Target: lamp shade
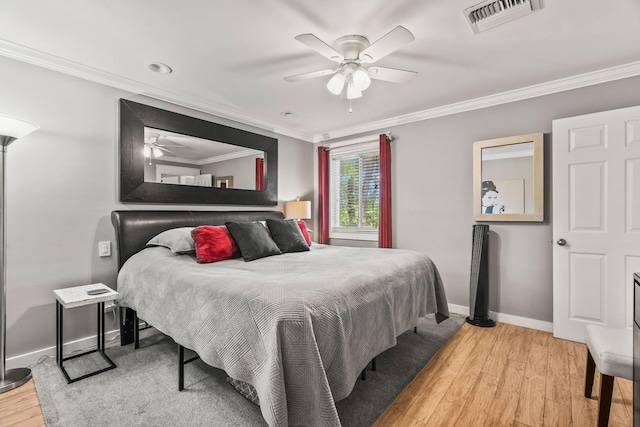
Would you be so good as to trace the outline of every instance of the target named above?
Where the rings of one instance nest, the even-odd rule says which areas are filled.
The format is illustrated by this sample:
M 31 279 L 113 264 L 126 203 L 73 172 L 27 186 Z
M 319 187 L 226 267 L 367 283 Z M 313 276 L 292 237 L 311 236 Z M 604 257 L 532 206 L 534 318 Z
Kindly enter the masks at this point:
M 370 86 L 371 80 L 369 76 L 365 71 L 361 69 L 357 69 L 352 76 L 353 83 L 360 91 L 364 91 Z
M 311 218 L 311 201 L 303 201 L 298 200 L 285 203 L 285 214 L 286 218 L 303 219 L 307 219 Z
M 344 75 L 340 72 L 332 77 L 327 84 L 328 90 L 335 95 L 340 95 L 343 89 L 346 79 Z
M 351 100 L 352 99 L 356 99 L 362 97 L 362 93 L 361 91 L 353 82 L 349 82 L 347 88 L 347 99 Z
M 6 116 L 0 115 L 0 136 L 4 137 L 8 141 L 4 144 L 7 145 L 16 139 L 21 138 L 31 133 L 39 128 L 39 126 L 34 124 Z
M 158 148 L 156 147 L 152 147 L 152 150 L 153 154 L 156 158 L 159 157 L 163 156 L 163 152 Z

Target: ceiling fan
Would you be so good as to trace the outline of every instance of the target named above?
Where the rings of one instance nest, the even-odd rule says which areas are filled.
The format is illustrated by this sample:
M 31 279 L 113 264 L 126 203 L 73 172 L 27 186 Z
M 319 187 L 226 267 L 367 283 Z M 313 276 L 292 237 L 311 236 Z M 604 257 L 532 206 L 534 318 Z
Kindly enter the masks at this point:
M 144 145 L 143 152 L 144 157 L 151 159 L 152 154 L 155 159 L 164 155 L 163 151 L 164 152 L 174 154 L 174 152 L 166 147 L 177 148 L 188 148 L 184 146 L 176 143 L 172 143 L 175 145 L 161 144 L 161 140 L 165 141 L 172 142 L 171 140 L 158 134 L 152 133 L 145 133 Z
M 362 92 L 368 88 L 372 79 L 381 80 L 396 83 L 406 83 L 416 76 L 418 72 L 376 66 L 365 68 L 362 64 L 370 64 L 379 60 L 407 44 L 415 39 L 411 32 L 402 26 L 398 26 L 371 45 L 366 37 L 358 35 L 348 35 L 339 38 L 330 46 L 314 35 L 309 33 L 296 36 L 295 39 L 329 59 L 338 63 L 340 67 L 333 69 L 327 69 L 290 76 L 283 78 L 289 82 L 295 82 L 323 76 L 334 75 L 327 84 L 328 91 L 336 95 L 341 95 L 350 100 L 362 97 Z

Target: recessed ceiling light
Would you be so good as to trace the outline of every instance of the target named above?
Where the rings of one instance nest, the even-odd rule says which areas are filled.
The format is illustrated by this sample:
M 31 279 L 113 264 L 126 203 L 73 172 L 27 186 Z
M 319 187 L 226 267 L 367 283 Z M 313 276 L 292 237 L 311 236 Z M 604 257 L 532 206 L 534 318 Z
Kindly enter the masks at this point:
M 284 111 L 280 113 L 283 117 L 289 118 L 294 116 L 294 113 L 289 111 Z
M 148 64 L 148 68 L 152 71 L 157 73 L 166 74 L 172 73 L 172 69 L 168 65 L 161 63 L 157 62 L 153 62 L 155 63 L 150 63 Z

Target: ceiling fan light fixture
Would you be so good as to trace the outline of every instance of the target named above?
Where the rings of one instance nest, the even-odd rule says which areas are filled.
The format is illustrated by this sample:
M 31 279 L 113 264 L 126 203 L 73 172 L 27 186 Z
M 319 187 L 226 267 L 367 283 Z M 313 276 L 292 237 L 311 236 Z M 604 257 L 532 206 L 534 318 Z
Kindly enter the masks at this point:
M 156 147 L 152 147 L 152 149 L 153 153 L 156 158 L 163 156 L 162 150 Z
M 362 69 L 357 69 L 352 76 L 353 84 L 361 91 L 365 90 L 371 85 L 371 80 L 367 72 Z
M 360 89 L 352 82 L 350 81 L 347 86 L 347 99 L 350 99 L 349 100 L 358 98 L 362 97 L 362 93 Z
M 151 149 L 149 145 L 147 144 L 145 144 L 143 150 L 143 154 L 145 158 L 149 158 L 151 155 Z
M 335 95 L 339 95 L 343 90 L 346 79 L 344 75 L 339 72 L 332 77 L 327 84 L 327 89 Z

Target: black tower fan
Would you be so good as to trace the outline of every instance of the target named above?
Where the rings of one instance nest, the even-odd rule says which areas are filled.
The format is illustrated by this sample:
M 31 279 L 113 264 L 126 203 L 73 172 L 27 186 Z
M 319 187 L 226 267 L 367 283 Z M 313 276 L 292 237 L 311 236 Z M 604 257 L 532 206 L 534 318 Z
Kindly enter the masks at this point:
M 466 319 L 467 322 L 473 325 L 481 327 L 492 327 L 496 326 L 496 322 L 489 318 L 489 272 L 488 263 L 489 225 L 473 225 L 473 232 L 472 254 L 471 269 L 470 294 L 470 305 L 469 303 L 470 314 Z

